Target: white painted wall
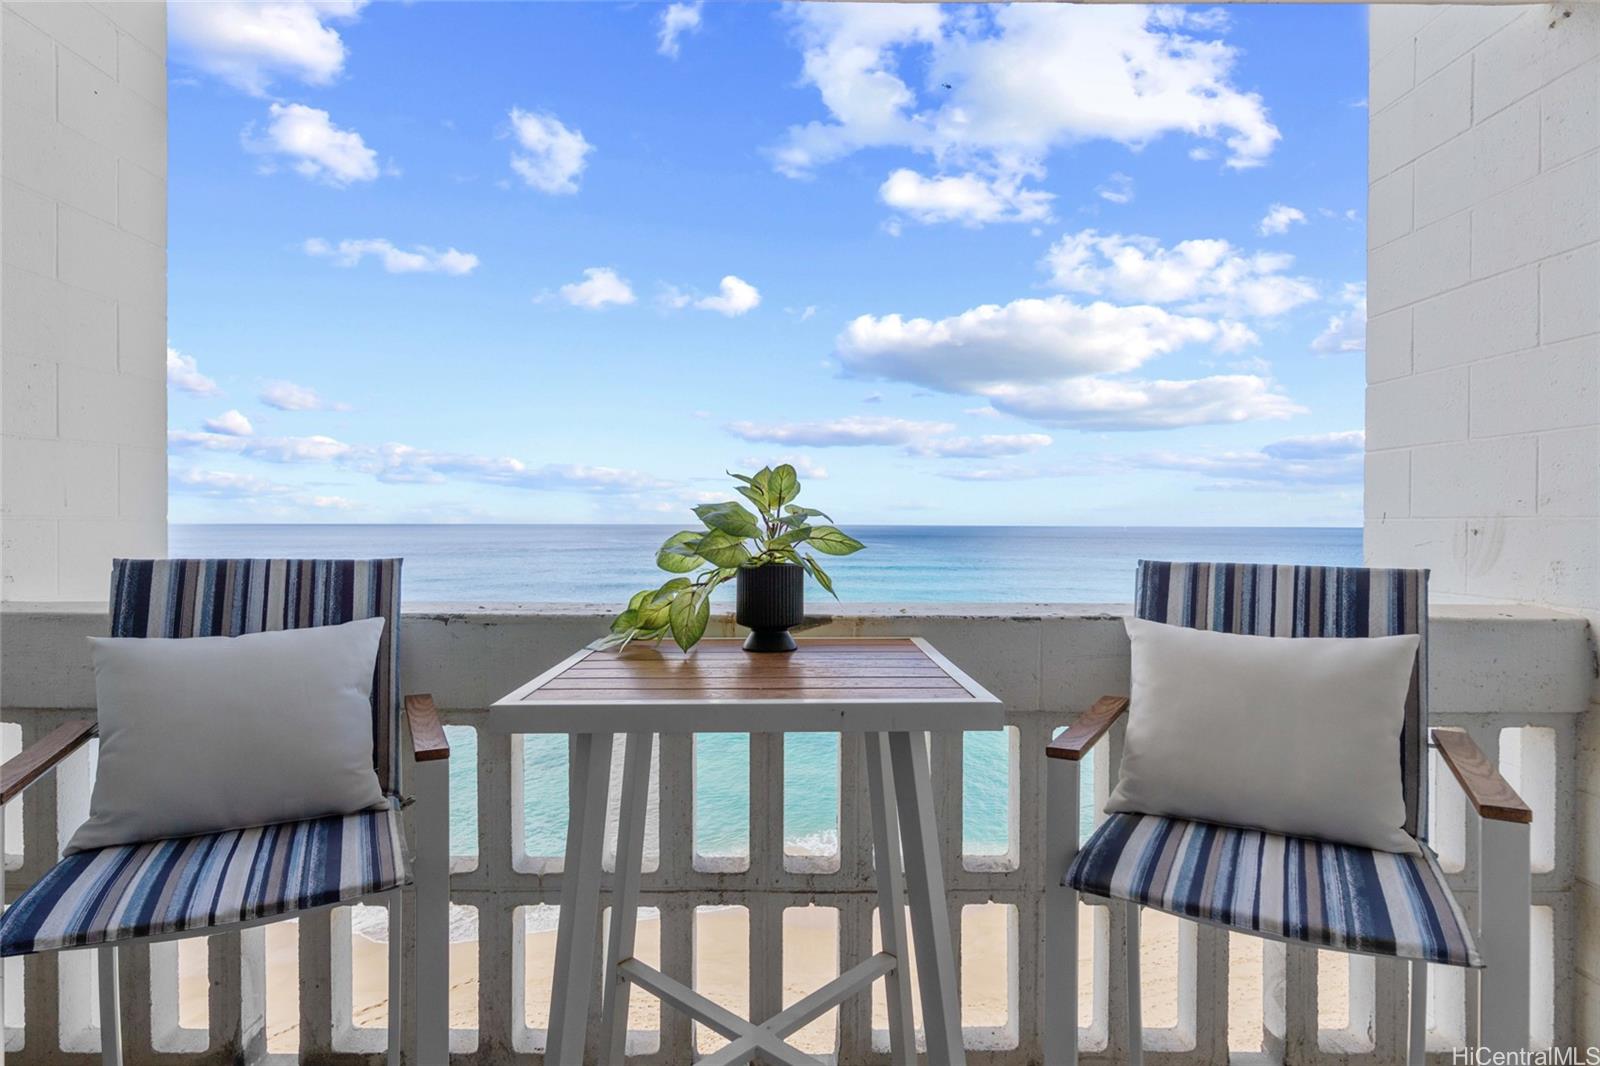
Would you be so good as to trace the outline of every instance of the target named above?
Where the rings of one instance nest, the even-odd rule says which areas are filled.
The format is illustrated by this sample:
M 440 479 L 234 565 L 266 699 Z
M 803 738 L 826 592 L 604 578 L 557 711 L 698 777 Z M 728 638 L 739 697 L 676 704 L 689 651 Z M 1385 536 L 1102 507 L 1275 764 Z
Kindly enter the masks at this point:
M 1435 590 L 1476 599 L 1521 601 L 1569 608 L 1600 627 L 1600 5 L 1571 3 L 1508 7 L 1374 7 L 1371 16 L 1366 555 L 1373 564 L 1431 566 Z M 1579 857 L 1576 1031 L 1581 1042 L 1600 1045 L 1600 701 L 1585 715 L 1578 776 Z
M 112 556 L 166 554 L 166 12 L 162 3 L 7 2 L 0 6 L 0 97 L 0 263 L 0 600 L 105 599 Z

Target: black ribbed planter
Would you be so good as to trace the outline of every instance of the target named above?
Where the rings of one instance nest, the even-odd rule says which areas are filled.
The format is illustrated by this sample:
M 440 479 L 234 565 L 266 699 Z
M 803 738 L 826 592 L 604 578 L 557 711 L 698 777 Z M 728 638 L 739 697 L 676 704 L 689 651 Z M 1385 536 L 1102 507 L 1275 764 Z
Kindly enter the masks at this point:
M 797 563 L 774 563 L 755 567 L 740 567 L 736 580 L 736 623 L 752 630 L 742 646 L 749 652 L 793 652 L 797 645 L 787 630 L 803 621 L 804 569 Z

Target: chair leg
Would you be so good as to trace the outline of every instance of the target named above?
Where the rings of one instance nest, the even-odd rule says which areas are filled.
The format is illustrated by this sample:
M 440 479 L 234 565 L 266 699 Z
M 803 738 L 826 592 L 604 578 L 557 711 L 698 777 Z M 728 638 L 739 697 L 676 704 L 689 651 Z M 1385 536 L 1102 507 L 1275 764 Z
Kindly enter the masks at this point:
M 1046 758 L 1046 839 L 1045 983 L 1042 1010 L 1044 1021 L 1044 1061 L 1055 1066 L 1076 1066 L 1078 1058 L 1077 1026 L 1079 1013 L 1078 942 L 1078 893 L 1060 882 L 1077 851 L 1079 832 L 1079 762 Z
M 403 917 L 402 890 L 396 889 L 389 893 L 388 936 L 388 995 L 387 1066 L 402 1066 L 402 1028 L 404 1013 L 402 990 L 402 935 Z
M 1427 980 L 1427 963 L 1420 960 L 1413 960 L 1410 964 L 1409 1016 L 1407 1066 L 1425 1066 L 1426 1058 Z
M 1527 1047 L 1530 1037 L 1530 970 L 1531 913 L 1530 833 L 1528 824 L 1479 818 L 1479 945 L 1486 965 L 1479 979 L 1479 1045 L 1494 1051 L 1516 1051 Z
M 448 760 L 417 763 L 412 774 L 417 801 L 412 810 L 417 842 L 414 870 L 415 888 L 413 897 L 415 941 L 413 979 L 405 1006 L 413 1021 L 412 1051 L 419 1066 L 446 1066 L 449 1053 L 449 891 L 449 831 Z
M 100 1023 L 102 1042 L 102 1066 L 122 1066 L 123 1061 L 120 1025 L 120 1001 L 118 948 L 114 946 L 103 946 L 98 949 Z
M 1129 1066 L 1143 1066 L 1143 1033 L 1141 1003 L 1139 915 L 1139 904 L 1129 901 L 1125 903 L 1126 925 L 1126 981 L 1128 1060 Z

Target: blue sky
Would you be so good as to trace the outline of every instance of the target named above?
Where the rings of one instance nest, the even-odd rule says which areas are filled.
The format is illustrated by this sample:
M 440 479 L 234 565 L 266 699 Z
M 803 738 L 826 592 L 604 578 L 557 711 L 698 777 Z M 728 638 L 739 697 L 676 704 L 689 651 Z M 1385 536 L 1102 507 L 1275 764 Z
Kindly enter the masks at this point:
M 1359 524 L 1364 331 L 1366 10 L 1344 6 L 1165 7 L 695 4 L 333 3 L 175 4 L 171 10 L 169 337 L 172 521 L 672 521 L 726 492 L 722 470 L 784 460 L 800 467 L 809 499 L 848 523 Z

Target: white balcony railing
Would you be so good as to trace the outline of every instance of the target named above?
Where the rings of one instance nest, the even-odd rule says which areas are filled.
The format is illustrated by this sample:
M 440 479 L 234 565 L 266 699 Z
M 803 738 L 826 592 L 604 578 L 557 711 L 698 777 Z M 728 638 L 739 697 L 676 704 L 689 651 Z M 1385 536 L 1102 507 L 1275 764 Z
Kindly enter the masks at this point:
M 660 737 L 643 901 L 660 919 L 641 927 L 641 954 L 738 1010 L 772 1014 L 807 977 L 801 967 L 849 966 L 872 952 L 874 896 L 862 755 L 855 745 L 759 733 L 721 749 L 717 765 L 748 764 L 709 780 L 688 737 Z M 1007 733 L 969 738 L 988 752 L 983 780 L 964 781 L 964 738 L 936 736 L 932 754 L 944 856 L 963 975 L 963 1026 L 975 1065 L 1040 1062 L 1043 885 L 1061 871 L 1042 869 L 1042 747 L 1048 735 L 1101 694 L 1126 690 L 1127 648 L 1118 608 L 1007 606 L 971 608 L 853 608 L 818 631 L 833 634 L 922 634 L 1008 704 Z M 540 820 L 565 817 L 560 753 L 548 739 L 477 737 L 487 705 L 598 632 L 600 608 L 414 609 L 401 631 L 404 689 L 434 693 L 452 732 L 456 851 L 452 884 L 456 931 L 477 933 L 452 947 L 452 1047 L 461 1064 L 539 1064 L 553 958 L 541 911 L 559 898 L 560 836 Z M 341 910 L 288 925 L 124 954 L 124 1036 L 131 1062 L 167 1064 L 255 1062 L 376 1063 L 383 1041 L 383 917 Z M 1573 970 L 1576 722 L 1587 702 L 1594 652 L 1583 620 L 1528 608 L 1436 608 L 1432 634 L 1433 723 L 1467 728 L 1534 806 L 1534 1035 L 1537 1043 L 1567 1043 L 1574 1029 L 1568 975 Z M 1145 1039 L 1161 1062 L 1395 1063 L 1401 1060 L 1406 1000 L 1398 967 L 1275 945 L 1152 914 L 1145 924 Z M 94 704 L 84 636 L 106 631 L 103 609 L 8 607 L 1 630 L 7 752 Z M 7 964 L 6 1041 L 16 1063 L 89 1063 L 98 1049 L 91 954 L 72 953 Z M 7 887 L 15 894 L 42 874 L 85 811 L 92 751 L 79 752 L 53 781 L 31 789 L 8 831 Z M 1123 933 L 1117 914 L 1084 906 L 1081 1039 L 1086 1062 L 1117 1061 L 1121 967 L 1109 966 Z M 836 845 L 785 848 L 785 754 L 806 744 L 805 790 L 837 787 Z M 636 995 L 629 1061 L 681 1065 L 717 1039 Z M 807 1034 L 813 1048 L 846 1063 L 887 1062 L 881 1010 L 860 1001 L 818 1021 Z M 1458 791 L 1442 787 L 1432 813 L 1433 839 L 1469 913 L 1475 860 Z M 1431 981 L 1431 1046 L 1442 1052 L 1470 1030 L 1468 976 L 1437 970 Z M 712 790 L 737 808 L 748 785 L 745 846 L 709 846 L 695 816 Z M 964 795 L 1008 796 L 1002 834 L 965 848 Z M 837 776 L 813 772 L 836 749 Z

